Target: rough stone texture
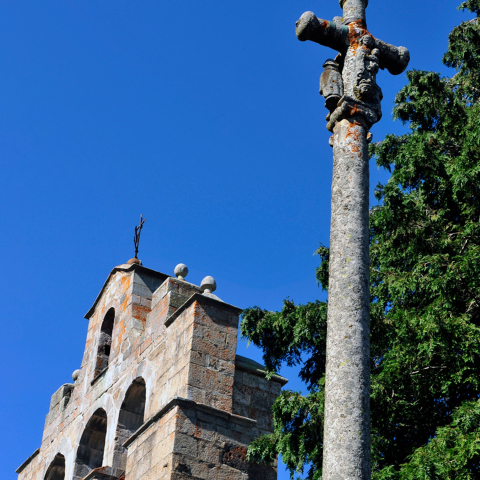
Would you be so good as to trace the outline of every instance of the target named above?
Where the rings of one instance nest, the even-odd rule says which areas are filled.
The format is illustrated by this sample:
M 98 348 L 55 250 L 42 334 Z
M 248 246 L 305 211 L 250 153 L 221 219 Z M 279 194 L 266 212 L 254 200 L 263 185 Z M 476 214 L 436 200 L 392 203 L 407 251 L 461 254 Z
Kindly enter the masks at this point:
M 326 99 L 326 105 L 330 112 L 327 116 L 327 127 L 333 134 L 330 140 L 334 155 L 331 215 L 329 290 L 327 330 L 324 442 L 322 478 L 326 480 L 369 480 L 371 475 L 370 448 L 370 418 L 369 287 L 369 251 L 368 209 L 369 181 L 367 142 L 371 140 L 370 127 L 380 120 L 382 93 L 375 80 L 379 68 L 386 68 L 394 75 L 404 71 L 409 61 L 409 51 L 403 47 L 395 47 L 373 37 L 367 29 L 365 11 L 369 0 L 339 0 L 343 10 L 343 18 L 336 17 L 330 22 L 317 18 L 312 12 L 305 12 L 296 23 L 296 34 L 300 41 L 310 40 L 339 51 L 336 58 L 325 63 L 326 70 L 321 79 L 321 93 Z
M 201 295 L 199 287 L 136 264 L 124 265 L 114 268 L 87 316 L 89 324 L 83 361 L 75 384 L 66 384 L 53 394 L 40 449 L 18 468 L 19 480 L 36 480 L 64 478 L 68 480 L 91 479 L 210 479 L 275 480 L 276 468 L 248 464 L 245 457 L 248 444 L 259 435 L 272 430 L 271 406 L 286 380 L 278 376 L 268 382 L 260 364 L 236 355 L 239 309 L 223 302 L 212 295 Z M 96 368 L 100 349 L 105 354 L 101 329 L 106 315 L 113 307 L 115 316 L 107 365 L 100 373 Z
M 323 477 L 327 479 L 366 479 L 370 477 L 370 457 L 367 453 L 370 447 L 369 393 L 370 389 L 369 346 L 369 270 L 368 243 L 369 239 L 368 222 L 368 156 L 365 127 L 352 121 L 344 120 L 336 125 L 334 136 L 334 163 L 333 167 L 329 297 L 327 327 L 327 358 L 325 391 L 324 470 L 337 474 Z
M 343 9 L 343 22 L 346 24 L 356 20 L 361 20 L 365 21 L 365 8 L 368 4 L 368 0 L 339 0 L 340 5 Z

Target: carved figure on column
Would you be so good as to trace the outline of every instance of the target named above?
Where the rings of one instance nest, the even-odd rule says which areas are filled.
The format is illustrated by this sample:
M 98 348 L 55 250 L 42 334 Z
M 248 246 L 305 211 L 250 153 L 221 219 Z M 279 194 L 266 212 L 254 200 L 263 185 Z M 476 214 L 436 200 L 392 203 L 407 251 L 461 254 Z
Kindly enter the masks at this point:
M 369 198 L 368 143 L 371 139 L 370 127 L 381 119 L 382 92 L 375 80 L 379 69 L 386 69 L 393 75 L 401 74 L 410 62 L 407 48 L 393 46 L 376 38 L 366 29 L 365 9 L 369 0 L 339 0 L 344 14 L 329 21 L 318 18 L 311 12 L 304 13 L 296 24 L 296 34 L 301 41 L 310 40 L 338 51 L 335 60 L 326 60 L 320 82 L 320 92 L 325 98 L 325 105 L 328 109 L 327 129 L 333 133 L 329 142 L 333 149 L 333 166 L 327 330 L 325 394 L 325 407 L 322 480 L 369 480 L 371 476 L 370 449 L 370 349 L 369 310 L 370 306 L 369 283 Z
M 324 64 L 326 71 L 332 67 L 331 61 L 338 65 L 337 70 L 342 75 L 344 95 L 339 100 L 336 106 L 337 112 L 331 114 L 327 128 L 333 132 L 335 123 L 345 116 L 349 116 L 352 108 L 359 109 L 368 129 L 375 123 L 379 121 L 382 115 L 380 103 L 383 97 L 381 90 L 376 83 L 376 75 L 379 69 L 386 69 L 391 73 L 395 75 L 402 73 L 408 65 L 410 56 L 408 50 L 404 47 L 396 47 L 380 40 L 375 38 L 367 29 L 365 17 L 365 8 L 368 4 L 368 0 L 340 0 L 340 4 L 344 10 L 343 18 L 335 17 L 331 22 L 316 17 L 313 12 L 305 12 L 296 23 L 296 35 L 302 41 L 309 40 L 331 48 L 340 52 L 335 61 L 329 60 Z
M 343 88 L 343 80 L 341 74 L 340 65 L 335 60 L 329 59 L 323 65 L 325 71 L 321 74 L 320 81 L 320 89 L 319 93 L 325 98 L 325 107 L 331 112 L 335 110 L 339 101 L 343 96 L 344 89 Z

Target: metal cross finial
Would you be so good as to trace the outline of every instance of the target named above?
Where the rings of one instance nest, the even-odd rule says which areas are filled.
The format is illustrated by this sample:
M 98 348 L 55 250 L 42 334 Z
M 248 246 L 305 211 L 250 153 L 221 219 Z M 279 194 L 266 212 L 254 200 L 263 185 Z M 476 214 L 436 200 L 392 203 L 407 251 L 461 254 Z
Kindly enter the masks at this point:
M 324 421 L 322 479 L 327 480 L 369 480 L 371 476 L 370 451 L 370 353 L 369 232 L 369 196 L 368 143 L 371 139 L 370 127 L 380 120 L 382 93 L 376 82 L 376 75 L 379 69 L 386 69 L 393 75 L 401 74 L 410 62 L 407 48 L 393 46 L 373 37 L 367 29 L 365 11 L 369 0 L 339 0 L 344 14 L 329 21 L 318 18 L 311 12 L 304 13 L 296 24 L 296 35 L 300 41 L 309 40 L 336 50 L 338 54 L 334 60 L 326 60 L 320 82 L 320 94 L 325 97 L 325 105 L 329 111 L 327 128 L 332 134 L 329 143 L 333 148 L 333 170 L 329 270 Z
M 141 232 L 144 222 L 145 224 L 146 219 L 147 218 L 143 219 L 143 214 L 141 214 L 139 226 L 135 226 L 134 244 L 135 246 L 135 254 L 134 258 L 138 258 L 138 253 L 140 237 Z

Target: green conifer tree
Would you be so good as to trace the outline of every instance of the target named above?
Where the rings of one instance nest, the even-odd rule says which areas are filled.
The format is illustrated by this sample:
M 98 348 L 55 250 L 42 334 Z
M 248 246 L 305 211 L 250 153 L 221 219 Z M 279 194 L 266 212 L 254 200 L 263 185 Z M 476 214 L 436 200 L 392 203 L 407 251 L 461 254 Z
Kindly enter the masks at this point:
M 480 102 L 480 32 L 479 28 L 480 0 L 468 0 L 459 6 L 476 14 L 477 18 L 461 24 L 451 32 L 444 63 L 457 71 L 452 78 L 443 78 L 435 72 L 411 71 L 406 74 L 409 82 L 396 96 L 394 116 L 410 126 L 410 132 L 402 136 L 388 135 L 384 141 L 371 146 L 371 154 L 379 165 L 392 173 L 386 185 L 377 185 L 376 194 L 381 206 L 372 208 L 370 217 L 371 299 L 371 395 L 373 479 L 480 479 Z M 243 335 L 264 351 L 265 364 L 273 374 L 282 364 L 301 365 L 301 377 L 308 389 L 307 395 L 285 390 L 274 405 L 275 432 L 254 442 L 249 451 L 250 458 L 270 461 L 280 454 L 293 475 L 307 470 L 310 480 L 320 479 L 322 460 L 323 385 L 325 369 L 326 303 L 319 301 L 302 306 L 286 299 L 281 312 L 268 312 L 257 307 L 245 310 L 241 327 Z M 317 251 L 321 260 L 316 277 L 325 290 L 328 284 L 328 248 L 322 247 Z

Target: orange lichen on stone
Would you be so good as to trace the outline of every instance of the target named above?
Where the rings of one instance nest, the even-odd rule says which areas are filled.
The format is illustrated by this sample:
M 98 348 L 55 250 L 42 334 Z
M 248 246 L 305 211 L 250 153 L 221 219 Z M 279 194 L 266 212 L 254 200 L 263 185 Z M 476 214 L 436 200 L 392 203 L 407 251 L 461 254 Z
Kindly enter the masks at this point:
M 361 113 L 361 111 L 357 104 L 353 104 L 355 105 L 353 106 L 348 105 L 347 107 L 349 110 L 350 116 L 354 116 L 356 114 Z M 354 124 L 357 123 L 359 122 L 354 122 Z
M 121 286 L 121 291 L 124 292 L 127 290 L 130 284 L 130 276 L 124 275 L 123 274 L 120 280 Z
M 132 305 L 132 316 L 138 320 L 140 320 L 145 326 L 146 318 L 147 314 L 150 312 L 150 308 L 139 305 Z
M 126 325 L 125 323 L 122 319 L 117 325 L 117 330 L 118 334 L 116 338 L 117 346 L 116 350 L 117 356 L 120 352 L 120 349 L 122 345 L 123 341 L 126 331 Z
M 346 138 L 353 137 L 354 140 L 358 142 L 361 140 L 361 135 L 359 131 L 352 127 L 361 126 L 361 124 L 357 122 L 352 122 L 354 123 L 349 124 L 347 128 L 347 131 Z
M 359 45 L 360 45 L 359 41 L 363 36 L 368 35 L 374 40 L 376 39 L 369 33 L 363 20 L 358 20 L 353 22 L 349 23 L 348 28 L 348 35 L 347 35 L 350 45 L 354 52 L 355 52 Z M 368 48 L 364 45 L 361 46 L 365 49 Z
M 125 299 L 124 300 L 120 306 L 120 309 L 124 312 L 125 312 L 128 306 L 129 302 L 131 298 L 130 295 L 125 295 Z

